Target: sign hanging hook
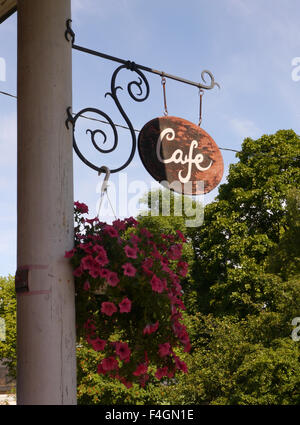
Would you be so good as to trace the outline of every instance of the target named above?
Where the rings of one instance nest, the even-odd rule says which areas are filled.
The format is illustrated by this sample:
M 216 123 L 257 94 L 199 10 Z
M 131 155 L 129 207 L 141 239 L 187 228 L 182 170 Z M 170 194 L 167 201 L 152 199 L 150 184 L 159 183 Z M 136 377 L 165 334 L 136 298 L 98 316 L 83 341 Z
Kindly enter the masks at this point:
M 100 216 L 100 212 L 105 194 L 106 194 L 115 218 L 116 220 L 116 215 L 107 193 L 108 183 L 110 176 L 111 173 L 109 168 L 105 166 L 102 166 L 98 174 L 99 177 L 104 171 L 105 173 L 105 177 L 101 187 L 100 203 L 99 205 L 97 217 L 99 218 Z

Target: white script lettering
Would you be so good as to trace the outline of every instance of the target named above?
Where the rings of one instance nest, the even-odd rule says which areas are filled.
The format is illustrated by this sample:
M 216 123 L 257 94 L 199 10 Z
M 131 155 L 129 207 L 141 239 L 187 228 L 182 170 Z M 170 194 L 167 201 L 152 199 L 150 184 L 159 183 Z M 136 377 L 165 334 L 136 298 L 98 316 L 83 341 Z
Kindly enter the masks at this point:
M 182 176 L 183 170 L 179 170 L 178 177 L 181 183 L 186 183 L 190 181 L 192 169 L 192 166 L 194 163 L 199 171 L 205 171 L 212 167 L 213 162 L 212 159 L 207 167 L 201 167 L 201 163 L 205 160 L 203 154 L 197 153 L 193 159 L 193 153 L 194 149 L 198 147 L 198 142 L 195 140 L 193 140 L 190 146 L 189 153 L 188 155 L 184 155 L 183 151 L 180 149 L 175 150 L 170 158 L 164 160 L 161 156 L 161 148 L 162 142 L 165 136 L 168 141 L 172 141 L 175 137 L 175 133 L 172 128 L 168 128 L 162 131 L 157 141 L 156 151 L 157 157 L 159 161 L 165 164 L 172 163 L 186 165 L 184 164 L 188 164 L 188 168 L 187 173 L 185 177 Z

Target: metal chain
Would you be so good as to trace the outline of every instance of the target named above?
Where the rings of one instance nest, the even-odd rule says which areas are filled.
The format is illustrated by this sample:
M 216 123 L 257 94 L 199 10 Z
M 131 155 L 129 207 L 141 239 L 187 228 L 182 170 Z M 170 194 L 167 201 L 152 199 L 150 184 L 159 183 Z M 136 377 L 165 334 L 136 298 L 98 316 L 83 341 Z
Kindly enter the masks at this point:
M 168 116 L 167 102 L 166 97 L 166 79 L 163 74 L 162 77 L 161 83 L 163 87 L 164 104 L 164 115 L 167 116 Z
M 200 128 L 202 121 L 202 100 L 204 93 L 205 92 L 201 89 L 199 89 L 200 103 L 199 117 L 199 121 L 198 125 Z

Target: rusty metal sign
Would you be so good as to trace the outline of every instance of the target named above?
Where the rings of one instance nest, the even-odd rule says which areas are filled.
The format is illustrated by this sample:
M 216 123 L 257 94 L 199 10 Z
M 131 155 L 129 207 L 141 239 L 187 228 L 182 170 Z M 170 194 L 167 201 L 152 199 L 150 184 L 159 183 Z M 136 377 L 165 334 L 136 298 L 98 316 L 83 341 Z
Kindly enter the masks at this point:
M 140 132 L 138 143 L 139 153 L 144 166 L 153 178 L 174 191 L 184 194 L 194 195 L 207 193 L 214 189 L 220 182 L 222 178 L 224 169 L 223 159 L 220 150 L 211 136 L 198 126 L 184 119 L 170 116 L 156 118 L 147 123 Z

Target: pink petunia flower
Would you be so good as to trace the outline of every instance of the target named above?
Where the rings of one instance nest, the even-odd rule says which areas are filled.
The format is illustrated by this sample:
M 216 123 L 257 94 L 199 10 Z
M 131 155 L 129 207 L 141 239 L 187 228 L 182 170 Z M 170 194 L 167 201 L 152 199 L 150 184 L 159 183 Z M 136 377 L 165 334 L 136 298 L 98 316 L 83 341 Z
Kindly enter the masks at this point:
M 175 364 L 177 369 L 183 371 L 181 372 L 187 373 L 188 371 L 188 370 L 187 366 L 185 362 L 180 360 L 177 356 L 174 356 L 174 358 Z
M 191 348 L 191 344 L 189 343 L 187 344 L 186 344 L 184 348 L 184 352 L 190 352 Z
M 116 220 L 112 223 L 114 228 L 120 231 L 125 230 L 126 230 L 126 226 L 125 222 L 120 220 L 121 219 L 118 219 Z
M 111 316 L 116 312 L 117 312 L 117 309 L 114 303 L 110 302 L 103 302 L 101 305 L 101 312 L 106 315 Z
M 176 260 L 180 258 L 182 254 L 182 245 L 178 244 L 176 245 L 172 245 L 169 249 L 167 256 L 172 260 Z
M 108 371 L 118 369 L 118 364 L 117 360 L 113 357 L 108 357 L 110 358 L 104 358 L 101 363 L 102 367 L 104 371 Z
M 103 267 L 107 265 L 109 262 L 108 257 L 107 259 L 107 255 L 104 249 L 103 248 L 103 252 L 99 252 L 99 253 L 95 259 L 96 263 Z
M 131 310 L 132 303 L 127 297 L 123 299 L 119 304 L 120 313 L 129 313 Z
M 109 270 L 105 269 L 100 269 L 99 272 L 99 276 L 103 278 L 107 278 L 111 272 Z
M 138 223 L 133 217 L 130 217 L 125 220 L 127 224 L 128 224 L 133 227 L 135 227 L 139 224 Z
M 179 230 L 176 231 L 179 237 L 182 241 L 182 242 L 186 242 L 186 239 L 182 232 Z
M 124 378 L 122 378 L 121 377 L 120 382 L 124 384 L 127 389 L 131 388 L 133 386 L 132 382 L 128 381 Z
M 65 254 L 65 256 L 63 257 L 68 258 L 72 258 L 76 252 L 76 248 L 74 248 L 70 251 L 66 251 Z
M 100 272 L 98 268 L 94 267 L 93 268 L 89 270 L 89 275 L 94 278 L 97 278 L 99 276 Z
M 135 245 L 136 245 L 142 240 L 136 235 L 132 234 L 130 238 L 130 241 Z
M 184 262 L 179 262 L 178 265 L 178 272 L 182 277 L 186 277 L 186 276 L 188 272 L 188 263 Z
M 106 372 L 103 368 L 102 364 L 100 363 L 97 368 L 97 373 L 100 374 L 105 374 Z
M 156 374 L 155 372 L 155 377 L 160 380 L 164 377 L 168 375 L 168 369 L 165 365 L 165 367 L 157 369 Z
M 92 319 L 88 319 L 84 324 L 83 326 L 85 330 L 89 331 L 90 333 L 94 333 L 96 329 L 96 327 Z
M 136 270 L 134 266 L 131 265 L 133 264 L 127 263 L 122 266 L 122 267 L 124 271 L 124 275 L 128 276 L 133 277 L 136 275 Z
M 159 252 L 156 247 L 155 247 L 151 253 L 150 254 L 152 257 L 158 260 L 162 260 L 163 257 Z
M 138 252 L 137 248 L 133 248 L 128 245 L 126 245 L 124 249 L 125 253 L 128 258 L 131 258 L 136 259 L 137 257 L 137 252 Z
M 179 337 L 179 335 L 186 331 L 186 330 L 185 326 L 178 322 L 179 321 L 174 320 L 172 326 L 173 330 L 175 335 Z
M 105 347 L 107 342 L 106 341 L 101 339 L 98 337 L 95 339 L 89 339 L 90 346 L 91 344 L 93 348 L 93 349 L 98 352 L 99 351 L 103 351 Z
M 168 343 L 160 344 L 159 347 L 159 352 L 158 350 L 160 357 L 164 357 L 170 354 L 171 352 L 171 347 L 170 343 L 166 342 Z
M 79 212 L 83 214 L 88 213 L 89 209 L 88 211 L 88 206 L 86 204 L 82 203 L 81 203 L 77 201 L 78 202 L 74 202 L 74 205 L 75 207 L 78 211 Z
M 112 226 L 111 225 L 107 225 L 104 227 L 104 231 L 108 234 L 109 234 L 110 237 L 118 237 L 118 233 L 116 229 Z
M 98 254 L 105 252 L 106 255 L 106 252 L 104 248 L 102 248 L 104 247 L 98 244 L 95 244 L 93 247 L 93 252 L 97 253 Z
M 146 275 L 151 276 L 155 273 L 150 270 L 150 268 L 149 270 L 147 266 L 143 264 L 142 267 L 142 269 Z
M 167 265 L 163 264 L 162 265 L 162 270 L 165 272 L 170 274 L 172 271 L 171 270 Z
M 83 272 L 82 267 L 80 266 L 73 271 L 73 275 L 76 277 L 78 277 L 82 276 Z
M 120 281 L 118 277 L 117 273 L 113 272 L 110 272 L 106 278 L 107 281 L 109 285 L 113 287 L 117 286 L 117 285 L 119 282 Z
M 117 342 L 116 345 L 116 354 L 119 356 L 120 360 L 125 360 L 123 361 L 128 362 L 130 358 L 131 352 L 131 351 L 129 348 L 127 343 Z
M 142 228 L 140 231 L 141 234 L 143 235 L 147 238 L 150 238 L 154 236 L 145 228 Z
M 144 375 L 140 377 L 140 386 L 144 388 L 146 384 L 146 383 L 149 379 L 149 375 L 148 374 L 144 374 Z
M 92 244 L 90 243 L 82 243 L 78 246 L 85 251 L 85 253 L 89 255 L 93 253 Z
M 167 377 L 169 378 L 173 378 L 175 374 L 175 372 L 173 369 L 172 371 L 168 371 L 167 373 Z
M 181 341 L 183 345 L 187 345 L 190 342 L 188 334 L 186 330 L 184 328 L 178 335 L 179 340 Z
M 162 293 L 164 289 L 164 285 L 160 279 L 155 275 L 153 275 L 150 284 L 151 282 L 152 290 L 159 293 Z
M 147 324 L 143 331 L 144 336 L 145 335 L 147 334 L 149 335 L 157 331 L 157 330 L 159 326 L 159 322 L 158 321 L 154 324 Z
M 183 310 L 187 309 L 186 308 L 181 299 L 177 298 L 177 297 L 170 293 L 169 292 L 168 296 L 170 300 L 172 306 L 173 305 L 178 305 L 179 308 Z
M 89 270 L 94 268 L 95 267 L 95 263 L 94 258 L 90 255 L 86 255 L 88 256 L 83 257 L 81 261 L 81 265 L 83 270 Z
M 85 291 L 89 291 L 91 286 L 90 285 L 89 281 L 86 281 L 84 284 L 83 288 Z
M 152 269 L 153 265 L 154 262 L 152 258 L 148 258 L 144 260 L 143 263 L 144 266 L 150 269 L 151 267 Z
M 148 368 L 147 364 L 143 363 L 144 364 L 139 364 L 136 369 L 133 373 L 134 376 L 138 376 L 143 375 L 147 373 Z

